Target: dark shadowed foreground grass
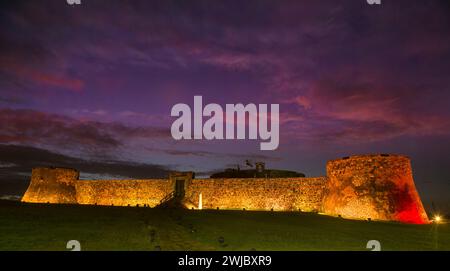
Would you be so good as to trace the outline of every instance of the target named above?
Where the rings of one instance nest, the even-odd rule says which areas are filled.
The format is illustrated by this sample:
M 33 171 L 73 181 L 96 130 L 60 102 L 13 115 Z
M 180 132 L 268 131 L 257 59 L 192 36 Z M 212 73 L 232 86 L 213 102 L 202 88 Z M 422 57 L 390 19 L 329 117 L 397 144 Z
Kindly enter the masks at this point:
M 450 250 L 450 232 L 448 224 L 430 225 L 408 225 L 396 223 L 367 222 L 346 220 L 313 214 L 285 212 L 215 211 L 200 211 L 121 207 L 79 206 L 73 205 L 37 205 L 14 202 L 0 201 L 0 250 L 66 250 L 66 243 L 70 240 L 78 240 L 81 244 L 82 250 L 295 250 L 366 250 L 367 240 L 377 240 L 381 242 L 382 250 Z

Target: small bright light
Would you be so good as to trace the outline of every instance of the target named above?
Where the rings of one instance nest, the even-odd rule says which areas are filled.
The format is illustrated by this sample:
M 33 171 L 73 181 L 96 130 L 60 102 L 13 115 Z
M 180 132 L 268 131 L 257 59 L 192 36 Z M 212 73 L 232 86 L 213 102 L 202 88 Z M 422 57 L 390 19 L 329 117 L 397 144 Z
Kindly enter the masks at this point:
M 202 210 L 202 193 L 199 194 L 199 198 L 198 209 L 201 210 Z
M 438 223 L 442 221 L 442 220 L 441 216 L 437 215 L 434 217 L 434 221 Z

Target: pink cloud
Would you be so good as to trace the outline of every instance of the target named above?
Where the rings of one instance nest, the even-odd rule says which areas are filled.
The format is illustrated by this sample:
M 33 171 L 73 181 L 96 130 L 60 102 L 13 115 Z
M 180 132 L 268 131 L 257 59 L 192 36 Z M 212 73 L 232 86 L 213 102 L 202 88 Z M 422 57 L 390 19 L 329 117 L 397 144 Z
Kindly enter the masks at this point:
M 375 79 L 362 78 L 351 80 L 346 76 L 325 80 L 321 80 L 312 84 L 311 88 L 302 95 L 283 100 L 284 105 L 297 105 L 297 109 L 281 115 L 281 122 L 285 124 L 284 130 L 289 129 L 286 138 L 300 138 L 325 142 L 344 141 L 350 143 L 378 141 L 401 136 L 413 136 L 446 135 L 450 134 L 450 118 L 444 113 L 434 112 L 432 107 L 419 103 L 410 103 L 411 100 L 417 101 L 425 98 L 427 93 L 416 89 L 408 90 L 406 86 L 393 85 L 379 77 Z
M 66 116 L 46 113 L 33 110 L 22 110 L 0 109 L 0 122 L 2 125 L 0 132 L 0 143 L 13 144 L 17 143 L 42 145 L 55 148 L 56 147 L 67 149 L 82 150 L 97 150 L 102 151 L 109 150 L 113 150 L 134 140 L 143 140 L 170 139 L 170 129 L 156 127 L 142 126 L 131 126 L 114 122 L 110 123 L 71 118 Z
M 82 80 L 70 77 L 61 72 L 46 71 L 44 66 L 37 68 L 33 67 L 31 64 L 19 63 L 18 64 L 17 60 L 10 57 L 4 56 L 0 56 L 0 60 L 3 62 L 0 69 L 7 73 L 11 74 L 21 81 L 26 81 L 34 83 L 43 86 L 58 87 L 56 88 L 66 89 L 75 92 L 81 92 L 83 89 L 85 84 Z

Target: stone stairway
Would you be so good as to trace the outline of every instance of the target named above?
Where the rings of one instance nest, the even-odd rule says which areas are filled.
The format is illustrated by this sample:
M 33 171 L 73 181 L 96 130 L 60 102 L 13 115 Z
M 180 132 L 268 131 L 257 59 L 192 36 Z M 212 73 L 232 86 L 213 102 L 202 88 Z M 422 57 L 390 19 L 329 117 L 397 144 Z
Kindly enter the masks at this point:
M 182 204 L 182 197 L 178 196 L 176 196 L 174 192 L 172 192 L 162 199 L 160 202 L 156 207 L 157 208 L 172 208 L 183 209 L 187 208 Z

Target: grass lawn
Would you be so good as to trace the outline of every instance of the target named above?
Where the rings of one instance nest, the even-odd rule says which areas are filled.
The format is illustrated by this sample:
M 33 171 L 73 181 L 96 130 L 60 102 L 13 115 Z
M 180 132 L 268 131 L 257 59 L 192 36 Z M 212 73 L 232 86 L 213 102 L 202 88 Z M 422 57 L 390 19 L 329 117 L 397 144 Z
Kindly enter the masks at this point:
M 380 240 L 382 250 L 450 250 L 450 231 L 449 224 L 417 225 L 410 225 L 395 223 L 353 221 L 313 214 L 288 212 L 215 211 L 200 211 L 165 209 L 61 205 L 38 205 L 7 201 L 0 201 L 0 250 L 66 250 L 66 243 L 70 240 L 78 240 L 83 250 L 259 250 L 366 250 L 367 240 Z

